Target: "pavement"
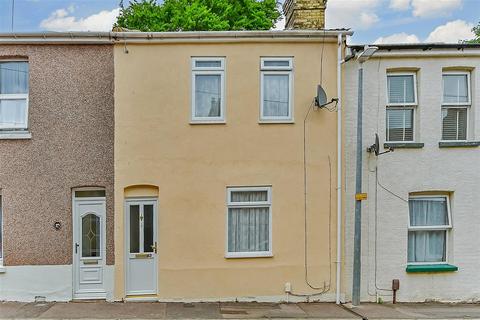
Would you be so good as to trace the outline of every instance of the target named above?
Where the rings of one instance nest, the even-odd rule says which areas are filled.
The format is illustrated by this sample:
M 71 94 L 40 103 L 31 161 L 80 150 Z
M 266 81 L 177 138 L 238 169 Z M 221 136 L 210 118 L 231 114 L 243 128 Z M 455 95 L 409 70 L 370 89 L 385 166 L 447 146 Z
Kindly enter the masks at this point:
M 433 303 L 411 304 L 402 303 L 398 304 L 381 304 L 367 303 L 357 307 L 347 305 L 339 306 L 332 303 L 229 303 L 171 303 L 149 302 L 116 302 L 112 303 L 95 301 L 87 302 L 50 302 L 34 303 L 0 302 L 0 319 L 98 319 L 287 319 L 320 319 L 343 320 L 357 319 L 400 320 L 423 319 L 480 319 L 480 304 L 447 304 Z

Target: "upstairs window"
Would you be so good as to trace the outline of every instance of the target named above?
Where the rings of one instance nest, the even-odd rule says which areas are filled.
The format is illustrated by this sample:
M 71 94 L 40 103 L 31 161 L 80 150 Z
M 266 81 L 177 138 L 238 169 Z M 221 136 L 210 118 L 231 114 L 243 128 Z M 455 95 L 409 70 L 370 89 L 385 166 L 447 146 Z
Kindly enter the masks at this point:
M 24 130 L 28 129 L 28 103 L 29 81 L 29 73 L 28 62 L 24 61 L 0 61 L 0 130 Z
M 292 109 L 293 58 L 261 58 L 261 102 L 260 119 L 264 121 L 289 121 L 293 120 Z
M 467 140 L 468 114 L 469 107 L 471 106 L 470 87 L 470 77 L 469 73 L 461 72 L 449 72 L 443 74 L 443 88 L 442 111 L 442 140 L 450 140 L 463 141 Z
M 224 58 L 210 58 L 202 57 L 200 58 L 192 58 L 192 114 L 191 118 L 192 122 L 223 122 L 225 119 L 225 98 L 224 80 L 225 70 L 225 63 Z
M 447 234 L 451 227 L 451 218 L 449 204 L 449 198 L 446 196 L 416 196 L 409 199 L 409 220 L 408 243 L 408 263 L 437 263 L 446 262 L 447 258 Z
M 408 142 L 414 140 L 414 114 L 417 104 L 416 81 L 416 76 L 413 72 L 406 74 L 387 74 L 387 92 L 388 90 L 386 117 L 386 140 L 390 142 Z

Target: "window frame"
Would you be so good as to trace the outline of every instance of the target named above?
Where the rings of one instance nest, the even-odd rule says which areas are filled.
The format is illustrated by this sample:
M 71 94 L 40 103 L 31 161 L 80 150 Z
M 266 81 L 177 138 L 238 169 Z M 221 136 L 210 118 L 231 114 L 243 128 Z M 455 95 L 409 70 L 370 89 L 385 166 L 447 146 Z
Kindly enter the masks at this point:
M 386 142 L 393 143 L 414 143 L 416 134 L 416 123 L 415 125 L 416 117 L 416 111 L 418 106 L 417 79 L 417 72 L 387 72 L 386 93 L 386 110 L 385 114 L 386 124 L 385 123 Z M 397 110 L 413 110 L 412 121 L 412 140 L 388 140 L 388 109 Z M 414 102 L 402 103 L 390 103 L 390 99 L 388 83 L 388 76 L 413 76 L 414 94 Z M 403 136 L 405 136 L 405 128 L 403 128 Z
M 410 212 L 408 212 L 408 220 L 407 243 L 407 265 L 421 265 L 444 264 L 448 264 L 449 258 L 449 234 L 453 228 L 452 222 L 450 202 L 450 196 L 443 194 L 437 194 L 433 195 L 419 195 L 409 196 L 409 200 L 431 198 L 446 198 L 447 213 L 448 225 L 430 226 L 411 226 L 410 216 Z M 445 261 L 431 262 L 408 262 L 408 233 L 411 231 L 445 231 Z M 408 205 L 408 210 L 410 210 L 409 207 Z
M 272 234 L 272 186 L 257 186 L 255 187 L 226 187 L 227 194 L 226 199 L 226 207 L 225 230 L 226 230 L 225 237 L 225 258 L 250 258 L 273 257 Z M 256 251 L 230 252 L 228 248 L 229 230 L 229 208 L 255 208 L 257 207 L 265 207 L 269 208 L 269 250 L 265 251 Z M 245 202 L 231 202 L 231 196 L 232 192 L 255 192 L 257 191 L 267 191 L 267 201 Z
M 293 110 L 294 112 L 293 103 L 293 89 L 294 83 L 293 78 L 294 74 L 293 57 L 261 57 L 260 62 L 260 108 L 259 117 L 260 115 L 259 123 L 293 123 L 294 119 Z M 264 81 L 265 75 L 288 75 L 288 84 L 289 88 L 288 92 L 289 96 L 288 101 L 288 116 L 264 116 Z M 290 65 L 286 66 L 265 66 L 265 61 L 288 61 Z
M 226 119 L 225 110 L 226 110 L 225 105 L 225 75 L 226 71 L 225 64 L 225 57 L 191 57 L 191 113 L 190 124 L 202 124 L 225 123 Z M 199 75 L 220 75 L 220 97 L 221 101 L 220 106 L 220 116 L 216 117 L 199 117 L 195 115 L 196 107 L 195 100 L 196 76 Z M 220 61 L 220 67 L 197 67 L 196 64 L 197 61 Z
M 386 103 L 387 107 L 400 107 L 411 106 L 415 107 L 418 106 L 418 102 L 417 83 L 417 72 L 387 72 L 387 81 L 386 90 L 387 94 L 386 95 L 387 101 Z M 390 103 L 389 89 L 388 84 L 388 77 L 391 76 L 413 76 L 414 92 L 414 102 L 402 103 Z
M 468 141 L 468 135 L 470 116 L 470 112 L 472 104 L 471 81 L 471 73 L 468 71 L 457 71 L 453 70 L 451 71 L 442 71 L 442 91 L 441 114 L 441 142 L 463 142 Z M 457 130 L 456 135 L 457 139 L 453 140 L 447 140 L 443 139 L 443 116 L 442 114 L 444 109 L 456 109 L 457 112 L 459 108 L 460 109 L 466 109 L 466 124 L 465 133 L 466 131 L 465 139 L 458 139 L 459 134 L 458 117 L 457 115 Z M 444 100 L 444 85 L 443 76 L 446 75 L 467 75 L 467 92 L 468 100 L 467 102 L 447 103 Z
M 28 117 L 29 111 L 29 103 L 30 83 L 28 83 L 28 88 L 28 92 L 24 94 L 0 94 L 0 100 L 26 100 L 25 115 L 25 125 L 19 126 L 4 126 L 0 124 L 0 133 L 5 132 L 14 131 L 12 132 L 19 131 L 28 131 L 29 127 L 29 121 Z M 0 59 L 0 64 L 8 62 L 24 62 L 28 64 L 30 62 L 26 59 Z M 28 82 L 30 81 L 30 69 L 29 71 L 28 78 Z
M 386 126 L 385 124 L 386 132 L 386 142 L 391 143 L 413 143 L 415 140 L 415 112 L 415 106 L 396 106 L 388 107 L 387 105 L 386 116 Z M 388 110 L 412 110 L 412 140 L 388 140 L 389 134 L 389 125 Z M 403 135 L 405 138 L 405 126 L 403 129 Z

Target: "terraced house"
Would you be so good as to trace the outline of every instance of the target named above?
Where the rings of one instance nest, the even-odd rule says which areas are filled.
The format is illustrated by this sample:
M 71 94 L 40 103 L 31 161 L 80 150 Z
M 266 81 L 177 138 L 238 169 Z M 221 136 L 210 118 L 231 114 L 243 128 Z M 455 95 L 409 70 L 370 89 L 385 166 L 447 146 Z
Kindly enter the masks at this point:
M 21 37 L 0 35 L 0 300 L 33 301 L 36 297 L 51 300 L 68 300 L 87 297 L 104 298 L 112 297 L 114 253 L 113 186 L 113 47 L 109 41 L 95 39 L 92 35 L 85 34 L 71 38 L 65 36 L 44 38 L 39 35 L 25 35 Z
M 125 33 L 119 34 L 115 47 L 115 299 L 140 300 L 178 300 L 189 301 L 248 300 L 269 301 L 312 299 L 334 301 L 338 290 L 337 219 L 337 189 L 339 164 L 338 115 L 333 102 L 328 108 L 314 107 L 318 84 L 325 89 L 328 99 L 340 97 L 339 61 L 343 58 L 345 36 L 352 33 L 345 30 L 310 30 L 245 32 Z M 296 6 L 303 1 L 287 2 L 290 14 L 287 19 L 296 19 L 307 13 L 317 18 L 310 28 L 323 28 L 324 5 L 304 10 Z M 292 26 L 301 27 L 300 23 L 291 20 Z
M 361 301 L 375 301 L 378 297 L 391 302 L 392 279 L 399 279 L 398 300 L 413 302 L 430 300 L 447 301 L 478 301 L 480 294 L 477 284 L 480 252 L 478 239 L 479 213 L 480 172 L 476 167 L 480 161 L 480 122 L 479 101 L 480 83 L 479 68 L 480 49 L 479 45 L 455 44 L 420 44 L 416 45 L 383 45 L 363 66 L 363 106 L 363 191 L 369 194 L 362 207 L 362 256 Z M 353 219 L 355 190 L 355 148 L 346 148 L 346 198 L 345 283 L 351 286 L 346 290 L 347 301 L 351 295 L 354 226 Z M 345 82 L 346 144 L 355 146 L 357 110 L 357 77 L 358 63 L 353 60 L 347 63 Z M 378 134 L 382 149 L 394 148 L 394 152 L 376 156 L 365 149 L 375 142 L 375 134 Z M 353 46 L 354 53 L 363 50 L 362 46 Z

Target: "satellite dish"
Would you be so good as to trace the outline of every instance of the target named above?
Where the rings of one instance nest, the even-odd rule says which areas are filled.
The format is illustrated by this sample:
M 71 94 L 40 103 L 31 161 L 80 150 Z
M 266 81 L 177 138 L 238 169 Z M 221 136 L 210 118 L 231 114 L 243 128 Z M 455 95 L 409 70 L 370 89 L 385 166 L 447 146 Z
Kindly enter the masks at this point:
M 321 85 L 318 85 L 317 88 L 317 95 L 315 99 L 315 103 L 317 107 L 321 107 L 326 105 L 327 103 L 327 96 L 324 89 L 323 89 Z
M 374 144 L 367 148 L 367 152 L 372 153 L 373 153 L 377 156 L 390 152 L 394 152 L 393 148 L 388 148 L 388 150 L 383 152 L 380 152 L 380 150 L 379 137 L 377 133 L 375 133 L 375 140 Z

